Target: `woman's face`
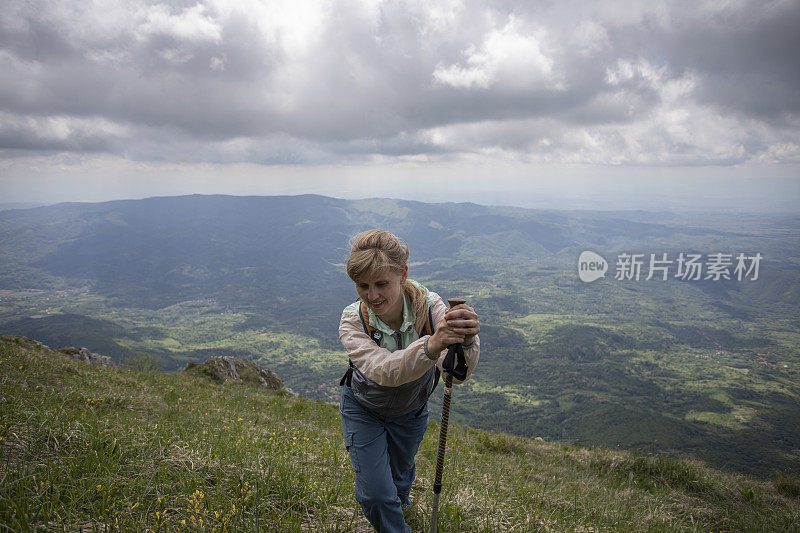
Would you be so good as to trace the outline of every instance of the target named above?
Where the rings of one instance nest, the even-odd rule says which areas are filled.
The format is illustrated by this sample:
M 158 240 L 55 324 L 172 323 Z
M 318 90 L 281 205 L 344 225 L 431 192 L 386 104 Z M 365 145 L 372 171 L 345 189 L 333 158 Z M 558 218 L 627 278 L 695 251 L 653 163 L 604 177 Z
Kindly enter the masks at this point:
M 392 272 L 364 275 L 355 282 L 357 292 L 359 296 L 375 314 L 379 316 L 385 322 L 402 317 L 404 301 L 402 289 L 402 284 L 407 276 L 407 267 L 402 274 Z

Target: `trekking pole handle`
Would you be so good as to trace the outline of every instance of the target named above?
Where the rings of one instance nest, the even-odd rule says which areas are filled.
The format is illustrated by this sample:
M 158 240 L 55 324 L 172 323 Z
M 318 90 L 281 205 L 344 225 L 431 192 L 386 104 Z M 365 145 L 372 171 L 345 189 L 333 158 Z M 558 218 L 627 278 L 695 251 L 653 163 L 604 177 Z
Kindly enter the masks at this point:
M 465 304 L 466 300 L 462 298 L 449 298 L 448 301 L 449 307 L 452 308 L 456 306 L 456 305 Z M 455 345 L 450 345 L 453 346 Z M 450 347 L 449 345 L 448 348 Z
M 450 298 L 449 300 L 448 298 L 448 303 L 451 308 L 457 305 L 466 303 L 466 300 L 462 298 Z
M 452 376 L 450 372 L 446 371 L 445 374 L 445 391 L 448 397 L 447 399 L 449 405 L 449 392 L 452 386 Z M 456 305 L 465 304 L 466 300 L 462 298 L 449 298 L 448 301 L 449 307 L 452 308 L 456 306 Z M 448 345 L 448 349 L 457 345 L 457 344 Z M 445 435 L 446 438 L 446 432 Z

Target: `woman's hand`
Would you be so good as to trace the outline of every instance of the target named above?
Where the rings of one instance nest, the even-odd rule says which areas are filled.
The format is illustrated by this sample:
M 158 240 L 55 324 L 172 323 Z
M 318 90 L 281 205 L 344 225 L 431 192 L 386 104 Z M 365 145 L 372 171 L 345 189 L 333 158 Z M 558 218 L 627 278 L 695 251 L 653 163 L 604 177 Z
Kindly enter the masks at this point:
M 479 319 L 477 314 L 474 309 L 465 304 L 459 304 L 446 310 L 444 319 L 455 334 L 462 334 L 465 338 L 461 341 L 463 345 L 469 345 L 474 341 L 474 337 L 479 333 L 480 329 Z
M 428 349 L 430 353 L 438 353 L 442 351 L 452 344 L 459 343 L 466 345 L 470 345 L 480 330 L 478 317 L 473 308 L 470 307 L 465 304 L 458 305 L 447 309 L 444 318 L 437 324 L 435 333 L 430 338 L 428 342 Z
M 449 325 L 446 318 L 442 318 L 436 326 L 435 333 L 428 339 L 428 350 L 431 355 L 435 354 L 437 355 L 452 344 L 461 343 L 464 339 L 464 335 L 455 332 L 453 327 Z

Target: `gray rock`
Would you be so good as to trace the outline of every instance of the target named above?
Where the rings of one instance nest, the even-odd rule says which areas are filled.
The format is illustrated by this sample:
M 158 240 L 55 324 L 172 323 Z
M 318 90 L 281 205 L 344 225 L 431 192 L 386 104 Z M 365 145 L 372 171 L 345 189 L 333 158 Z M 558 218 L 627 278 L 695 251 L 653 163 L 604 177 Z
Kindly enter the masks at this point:
M 284 390 L 288 395 L 299 396 L 290 389 L 287 389 L 275 373 L 251 361 L 231 356 L 221 356 L 212 358 L 203 363 L 188 362 L 185 371 L 207 376 L 217 382 L 238 381 L 265 388 L 273 391 Z
M 58 350 L 60 352 L 91 364 L 112 367 L 116 366 L 111 357 L 91 352 L 90 350 L 84 347 L 77 348 L 73 347 L 65 347 Z

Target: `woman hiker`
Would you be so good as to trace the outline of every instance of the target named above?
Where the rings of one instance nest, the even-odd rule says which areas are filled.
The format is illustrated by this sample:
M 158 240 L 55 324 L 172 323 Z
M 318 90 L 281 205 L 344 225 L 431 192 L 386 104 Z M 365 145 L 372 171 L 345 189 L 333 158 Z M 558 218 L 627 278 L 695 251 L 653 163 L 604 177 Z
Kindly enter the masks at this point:
M 386 231 L 374 229 L 359 234 L 351 240 L 351 252 L 346 266 L 349 277 L 354 281 L 359 300 L 344 309 L 339 326 L 339 337 L 350 359 L 350 368 L 342 379 L 340 409 L 345 446 L 349 452 L 355 476 L 355 496 L 372 526 L 381 533 L 410 531 L 404 520 L 401 506 L 410 506 L 409 494 L 415 477 L 414 459 L 428 424 L 427 400 L 436 384 L 448 345 L 462 343 L 469 369 L 465 380 L 469 378 L 479 359 L 479 321 L 475 310 L 463 303 L 448 309 L 440 296 L 407 277 L 409 250 L 397 237 Z

